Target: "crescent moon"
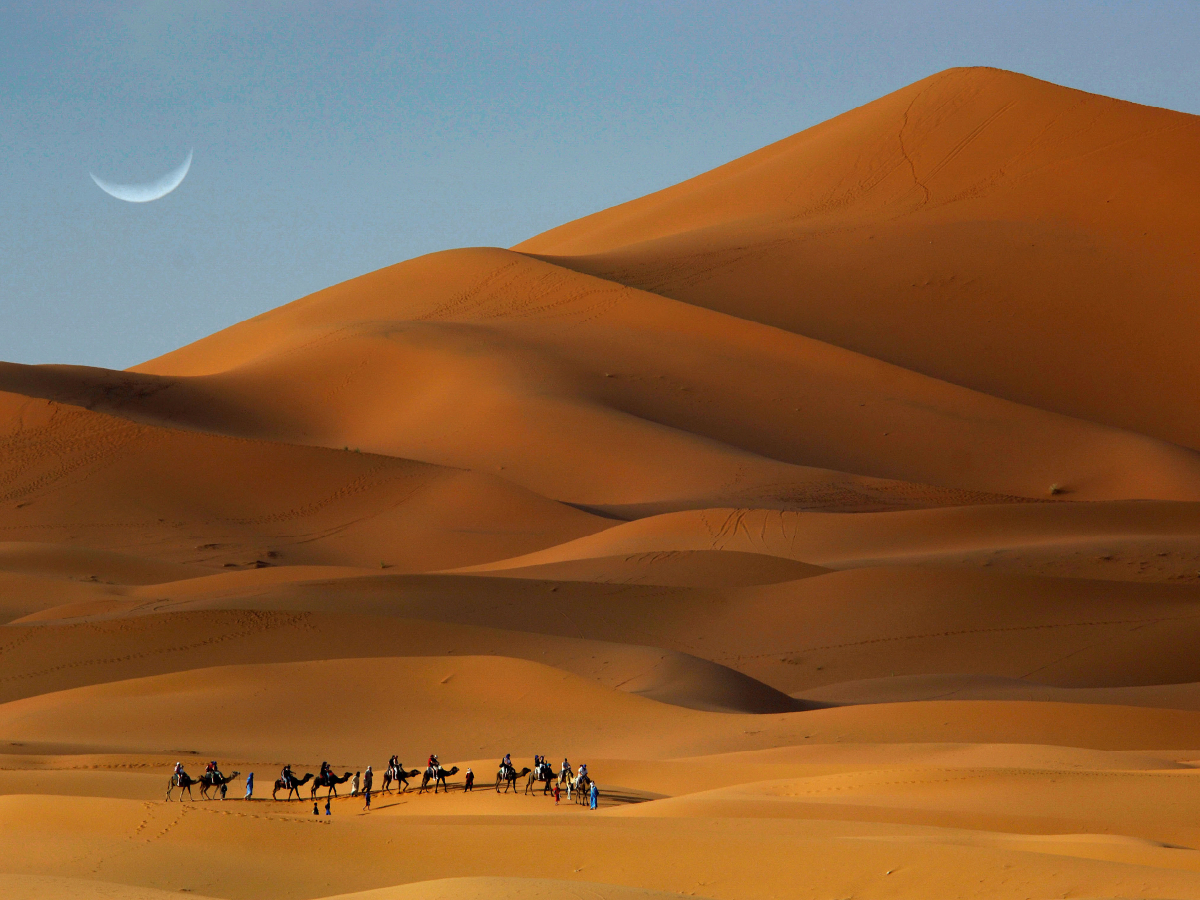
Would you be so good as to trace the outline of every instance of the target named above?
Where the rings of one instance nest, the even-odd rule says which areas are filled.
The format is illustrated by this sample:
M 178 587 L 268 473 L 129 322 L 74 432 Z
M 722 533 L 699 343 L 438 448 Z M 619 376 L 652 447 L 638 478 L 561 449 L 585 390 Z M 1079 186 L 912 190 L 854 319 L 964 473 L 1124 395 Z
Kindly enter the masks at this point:
M 193 156 L 193 151 L 189 150 L 186 159 L 176 168 L 154 181 L 140 184 L 116 184 L 105 181 L 89 171 L 90 176 L 97 186 L 112 197 L 131 203 L 143 203 L 160 199 L 175 190 L 182 182 L 189 171 Z

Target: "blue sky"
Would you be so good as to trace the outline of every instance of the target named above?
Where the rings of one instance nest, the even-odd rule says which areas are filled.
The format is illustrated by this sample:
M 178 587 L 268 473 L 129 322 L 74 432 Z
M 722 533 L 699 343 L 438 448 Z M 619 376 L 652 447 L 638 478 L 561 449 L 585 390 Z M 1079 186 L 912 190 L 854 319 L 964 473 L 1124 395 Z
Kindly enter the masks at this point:
M 952 65 L 994 65 L 1098 93 L 1200 114 L 1200 2 L 1103 2 L 585 3 L 56 3 L 0 3 L 0 359 L 126 367 L 322 287 L 424 253 L 457 246 L 510 245 L 559 223 L 667 186 Z M 152 180 L 177 165 L 195 147 L 192 170 L 177 191 L 151 204 L 125 204 L 99 191 L 87 173 L 115 182 Z

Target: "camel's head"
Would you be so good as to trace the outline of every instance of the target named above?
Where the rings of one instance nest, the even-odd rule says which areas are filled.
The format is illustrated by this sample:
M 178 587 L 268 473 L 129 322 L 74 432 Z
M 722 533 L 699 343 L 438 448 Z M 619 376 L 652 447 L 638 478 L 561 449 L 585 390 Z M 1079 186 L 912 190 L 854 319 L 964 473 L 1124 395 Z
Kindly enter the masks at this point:
M 459 766 L 453 766 L 450 770 L 446 770 L 448 775 L 456 775 L 459 771 Z

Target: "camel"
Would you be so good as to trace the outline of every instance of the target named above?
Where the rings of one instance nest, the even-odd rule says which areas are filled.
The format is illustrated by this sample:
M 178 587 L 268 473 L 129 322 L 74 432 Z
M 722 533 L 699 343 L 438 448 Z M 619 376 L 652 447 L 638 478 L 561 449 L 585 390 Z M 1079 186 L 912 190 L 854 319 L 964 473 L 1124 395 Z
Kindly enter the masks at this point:
M 193 799 L 191 791 L 191 786 L 202 784 L 202 779 L 192 779 L 185 771 L 177 777 L 172 773 L 166 792 L 165 801 L 172 801 L 171 792 L 176 787 L 180 787 L 180 802 L 182 802 L 183 792 L 187 792 L 189 799 Z
M 580 805 L 587 805 L 589 801 L 588 793 L 593 780 L 587 775 L 578 775 L 573 784 L 573 798 L 576 803 Z M 572 799 L 572 792 L 569 790 L 569 799 Z
M 390 768 L 385 771 L 382 784 L 381 792 L 389 792 L 392 782 L 396 782 L 399 786 L 398 791 L 403 792 L 409 788 L 408 780 L 416 777 L 421 774 L 420 770 L 404 770 L 401 766 L 394 769 Z
M 293 791 L 296 795 L 296 800 L 300 799 L 299 787 L 305 784 L 314 777 L 312 773 L 307 773 L 301 778 L 294 778 L 288 783 L 281 779 L 275 781 L 272 793 L 272 800 L 277 799 L 276 795 L 279 789 L 286 789 L 288 793 L 285 799 L 290 801 Z
M 515 794 L 516 791 L 516 784 L 518 779 L 527 776 L 532 770 L 528 767 L 524 767 L 519 772 L 512 768 L 508 769 L 507 772 L 503 770 L 498 771 L 496 782 L 496 791 L 500 793 L 500 783 L 505 782 L 505 791 L 506 794 L 511 786 Z
M 530 772 L 526 785 L 525 792 L 526 794 L 530 793 L 538 782 L 544 782 L 543 795 L 547 794 L 549 791 L 550 784 L 558 778 L 549 767 L 544 767 L 541 772 L 535 771 Z
M 456 765 L 448 770 L 439 766 L 435 774 L 432 775 L 434 783 L 434 792 L 436 795 L 439 782 L 447 793 L 449 787 L 446 783 L 446 779 L 458 773 L 459 769 Z M 423 793 L 427 788 L 428 783 L 431 779 L 431 775 L 432 769 L 427 769 L 423 775 L 421 784 L 417 793 Z
M 338 777 L 332 771 L 324 776 L 318 775 L 313 781 L 311 789 L 311 798 L 315 800 L 318 789 L 322 787 L 328 788 L 327 797 L 337 797 L 337 785 L 344 783 L 351 778 L 353 773 L 348 771 L 342 776 Z
M 212 789 L 219 789 L 221 794 L 221 799 L 225 799 L 227 785 L 240 775 L 240 771 L 234 771 L 231 775 L 227 776 L 205 773 L 198 781 L 200 788 L 200 794 L 202 799 L 208 799 L 208 792 Z

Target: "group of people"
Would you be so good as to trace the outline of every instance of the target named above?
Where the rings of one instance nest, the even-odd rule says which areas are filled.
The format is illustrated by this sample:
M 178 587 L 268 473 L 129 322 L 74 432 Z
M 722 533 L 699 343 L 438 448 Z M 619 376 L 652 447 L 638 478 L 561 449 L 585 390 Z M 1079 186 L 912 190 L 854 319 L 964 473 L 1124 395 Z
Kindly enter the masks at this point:
M 544 755 L 535 755 L 533 771 L 538 780 L 549 780 L 553 775 L 553 769 L 551 764 Z M 499 766 L 501 777 L 512 777 L 516 771 L 511 760 L 511 754 L 506 754 L 500 762 Z M 560 768 L 559 781 L 563 782 L 571 778 L 574 774 L 568 759 L 564 757 Z M 588 780 L 587 763 L 582 763 L 578 775 L 580 780 Z
M 564 756 L 554 790 L 556 805 L 559 800 L 559 784 L 566 783 L 579 787 L 587 786 L 589 793 L 588 799 L 591 810 L 597 808 L 598 787 L 589 777 L 587 763 L 580 765 L 578 775 L 574 772 L 568 759 Z M 368 765 L 364 772 L 356 772 L 352 778 L 350 796 L 364 796 L 364 810 L 370 810 L 374 776 L 372 766 Z M 554 777 L 553 767 L 544 755 L 534 755 L 533 773 L 536 780 L 550 782 Z M 297 789 L 302 782 L 294 773 L 291 765 L 287 764 L 281 769 L 280 784 L 289 791 Z M 498 780 L 515 780 L 517 773 L 510 754 L 505 754 L 499 764 Z M 215 759 L 207 764 L 204 777 L 212 783 L 222 784 L 225 780 Z M 336 784 L 336 776 L 328 762 L 322 761 L 317 785 Z M 441 764 L 436 754 L 430 754 L 427 762 L 426 780 L 437 780 L 441 771 Z M 388 761 L 389 780 L 399 780 L 404 770 L 397 755 L 393 754 Z M 176 762 L 173 777 L 176 784 L 182 784 L 187 777 L 182 762 Z M 254 772 L 247 775 L 244 800 L 252 799 L 254 787 Z M 474 787 L 474 773 L 469 766 L 465 772 L 464 791 L 472 791 Z M 330 814 L 328 799 L 325 814 Z M 317 808 L 314 803 L 314 815 Z

